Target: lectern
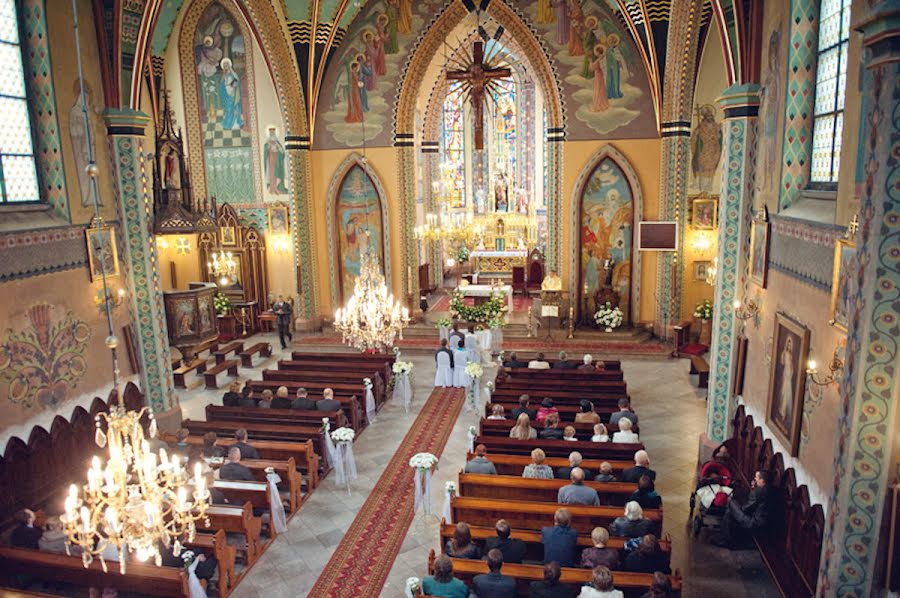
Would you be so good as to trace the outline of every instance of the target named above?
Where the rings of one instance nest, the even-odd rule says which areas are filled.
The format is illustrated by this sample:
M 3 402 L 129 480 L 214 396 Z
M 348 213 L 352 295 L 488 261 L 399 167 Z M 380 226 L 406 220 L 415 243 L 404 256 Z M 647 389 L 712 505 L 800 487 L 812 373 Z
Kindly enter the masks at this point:
M 560 317 L 560 312 L 564 291 L 556 290 L 541 290 L 541 315 L 542 324 L 547 328 L 547 334 L 546 339 L 552 340 L 552 332 L 553 325 L 558 325 Z

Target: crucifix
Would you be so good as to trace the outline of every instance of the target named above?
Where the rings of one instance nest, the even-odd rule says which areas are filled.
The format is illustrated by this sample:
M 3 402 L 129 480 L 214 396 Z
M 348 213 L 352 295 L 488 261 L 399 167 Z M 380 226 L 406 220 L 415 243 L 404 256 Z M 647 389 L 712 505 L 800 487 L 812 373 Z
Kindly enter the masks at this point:
M 483 150 L 484 144 L 483 121 L 483 113 L 485 89 L 491 80 L 503 78 L 511 76 L 511 70 L 507 68 L 493 68 L 484 63 L 484 43 L 479 40 L 474 42 L 473 61 L 465 70 L 447 71 L 446 76 L 448 80 L 465 81 L 468 85 L 468 91 L 474 123 L 474 144 L 476 150 Z

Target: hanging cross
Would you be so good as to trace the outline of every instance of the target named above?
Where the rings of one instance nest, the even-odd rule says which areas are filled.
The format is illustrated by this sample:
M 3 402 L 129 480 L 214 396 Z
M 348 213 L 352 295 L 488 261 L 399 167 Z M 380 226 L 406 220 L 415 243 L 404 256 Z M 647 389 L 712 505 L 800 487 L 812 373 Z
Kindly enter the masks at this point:
M 475 149 L 482 150 L 484 146 L 483 119 L 483 112 L 485 88 L 490 80 L 503 78 L 511 76 L 511 70 L 507 68 L 492 68 L 484 64 L 484 48 L 483 41 L 474 41 L 473 62 L 466 70 L 448 71 L 445 78 L 452 81 L 456 80 L 468 82 L 469 88 L 468 92 L 474 121 L 474 141 Z

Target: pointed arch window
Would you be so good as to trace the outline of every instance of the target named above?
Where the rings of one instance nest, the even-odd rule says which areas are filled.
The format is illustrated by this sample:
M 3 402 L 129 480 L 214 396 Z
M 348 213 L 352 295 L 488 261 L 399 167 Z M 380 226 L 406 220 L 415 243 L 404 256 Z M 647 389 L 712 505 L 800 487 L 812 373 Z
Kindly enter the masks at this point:
M 442 119 L 442 143 L 444 164 L 451 169 L 450 176 L 456 183 L 454 187 L 444 190 L 452 207 L 463 207 L 466 203 L 465 133 L 465 111 L 462 84 L 455 81 L 450 87 L 448 95 L 443 104 Z

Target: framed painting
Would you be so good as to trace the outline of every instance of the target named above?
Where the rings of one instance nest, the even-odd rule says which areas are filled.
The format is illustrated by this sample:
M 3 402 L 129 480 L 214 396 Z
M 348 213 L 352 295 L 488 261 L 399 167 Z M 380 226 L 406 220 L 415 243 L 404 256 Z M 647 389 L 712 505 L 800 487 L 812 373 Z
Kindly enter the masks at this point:
M 268 208 L 268 226 L 270 234 L 284 235 L 289 233 L 289 225 L 288 208 L 285 206 L 272 206 Z
M 707 278 L 709 274 L 709 269 L 711 265 L 711 261 L 706 260 L 704 261 L 697 261 L 693 262 L 693 277 L 694 281 L 706 282 Z
M 800 436 L 800 429 L 806 382 L 806 365 L 808 357 L 810 337 L 809 329 L 781 313 L 776 313 L 772 350 L 766 420 L 773 432 L 790 452 L 790 456 L 797 456 Z
M 118 276 L 120 272 L 115 237 L 115 232 L 111 227 L 106 226 L 97 228 L 89 228 L 85 231 L 87 243 L 89 270 L 92 283 L 101 279 L 105 273 L 108 278 Z
M 854 282 L 852 278 L 852 265 L 858 250 L 854 241 L 847 239 L 838 239 L 835 246 L 833 269 L 833 277 L 831 290 L 830 317 L 829 324 L 842 331 L 847 333 L 849 320 L 850 300 L 854 291 Z
M 770 224 L 767 219 L 758 217 L 753 219 L 751 227 L 750 279 L 753 282 L 757 284 L 762 288 L 766 288 L 768 264 L 769 238 Z
M 693 228 L 697 230 L 715 230 L 717 227 L 717 208 L 718 200 L 714 197 L 699 197 L 692 200 L 691 205 L 691 220 Z
M 220 240 L 220 244 L 223 246 L 234 246 L 237 244 L 236 239 L 236 227 L 232 226 L 222 226 L 219 228 Z

